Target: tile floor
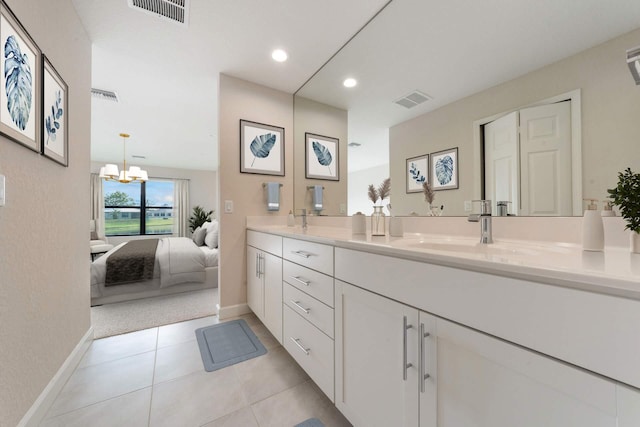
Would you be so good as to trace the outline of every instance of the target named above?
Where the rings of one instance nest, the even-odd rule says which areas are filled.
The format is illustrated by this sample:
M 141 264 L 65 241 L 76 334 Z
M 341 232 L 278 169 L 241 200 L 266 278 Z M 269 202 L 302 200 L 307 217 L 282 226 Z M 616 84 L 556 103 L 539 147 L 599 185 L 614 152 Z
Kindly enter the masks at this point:
M 90 426 L 95 427 L 109 426 L 234 427 L 293 426 L 309 418 L 318 418 L 327 426 L 351 426 L 348 422 L 254 315 L 243 316 L 267 349 L 267 354 L 214 372 L 204 372 L 194 331 L 199 328 L 220 322 L 216 316 L 208 317 L 97 340 L 91 346 L 53 404 L 41 426 L 52 427 Z

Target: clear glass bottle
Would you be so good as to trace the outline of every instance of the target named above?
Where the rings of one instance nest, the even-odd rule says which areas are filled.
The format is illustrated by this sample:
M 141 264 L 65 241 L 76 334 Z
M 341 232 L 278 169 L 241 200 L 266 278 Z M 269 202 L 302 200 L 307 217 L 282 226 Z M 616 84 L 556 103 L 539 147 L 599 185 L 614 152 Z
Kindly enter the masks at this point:
M 371 217 L 371 236 L 384 236 L 386 233 L 385 219 L 385 215 L 382 210 L 384 206 L 374 206 L 374 211 Z

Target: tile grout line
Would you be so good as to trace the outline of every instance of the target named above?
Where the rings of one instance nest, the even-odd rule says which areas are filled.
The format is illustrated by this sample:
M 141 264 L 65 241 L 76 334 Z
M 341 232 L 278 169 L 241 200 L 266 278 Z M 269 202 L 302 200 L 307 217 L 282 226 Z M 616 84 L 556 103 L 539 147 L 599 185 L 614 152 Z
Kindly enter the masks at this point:
M 160 327 L 158 327 L 156 334 L 156 339 L 154 359 L 154 363 L 152 376 L 151 381 L 151 392 L 149 404 L 148 417 L 147 427 L 150 427 L 153 398 L 155 382 L 155 374 L 157 362 L 158 351 L 159 333 Z

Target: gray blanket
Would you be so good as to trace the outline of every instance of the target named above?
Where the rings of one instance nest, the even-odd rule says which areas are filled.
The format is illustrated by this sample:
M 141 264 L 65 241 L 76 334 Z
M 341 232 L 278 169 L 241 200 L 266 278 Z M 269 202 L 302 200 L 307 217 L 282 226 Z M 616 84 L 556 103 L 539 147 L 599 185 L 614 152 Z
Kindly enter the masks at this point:
M 158 243 L 158 239 L 131 240 L 108 257 L 106 265 L 106 271 L 105 286 L 111 286 L 153 279 L 156 251 Z

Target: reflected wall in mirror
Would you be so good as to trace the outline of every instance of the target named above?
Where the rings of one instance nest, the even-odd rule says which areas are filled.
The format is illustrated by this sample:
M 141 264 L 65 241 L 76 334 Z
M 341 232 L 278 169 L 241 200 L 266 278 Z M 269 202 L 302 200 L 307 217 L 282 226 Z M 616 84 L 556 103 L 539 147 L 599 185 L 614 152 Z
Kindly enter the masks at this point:
M 518 192 L 497 196 L 513 203 L 512 213 L 531 215 L 577 215 L 582 211 L 581 197 L 603 200 L 607 197 L 606 189 L 615 186 L 617 172 L 627 168 L 640 169 L 640 146 L 636 141 L 640 131 L 640 94 L 626 65 L 626 50 L 640 44 L 640 3 L 621 3 L 612 8 L 596 0 L 586 0 L 577 4 L 544 0 L 534 5 L 527 1 L 493 2 L 492 7 L 469 0 L 460 0 L 437 5 L 419 0 L 394 0 L 307 83 L 296 95 L 348 112 L 348 141 L 363 144 L 356 150 L 349 150 L 349 174 L 340 173 L 349 180 L 349 212 L 353 213 L 355 196 L 366 197 L 366 184 L 377 182 L 389 175 L 392 179 L 391 203 L 397 215 L 428 214 L 422 193 L 406 193 L 406 159 L 458 146 L 459 188 L 437 192 L 434 204 L 445 206 L 443 215 L 467 215 L 466 201 L 482 198 L 503 188 L 517 188 Z M 526 207 L 520 183 L 494 182 L 494 190 L 485 188 L 484 124 L 518 110 L 576 91 L 580 94 L 579 109 L 572 108 L 571 155 L 576 156 L 575 139 L 579 141 L 577 159 L 560 170 L 571 180 L 569 193 L 560 194 L 550 171 L 533 169 L 527 173 L 542 182 L 549 181 L 549 187 L 537 192 L 556 205 L 553 209 L 538 200 L 535 208 Z M 429 95 L 430 99 L 409 109 L 393 102 L 416 90 Z M 346 92 L 340 84 L 346 76 L 356 76 L 359 85 Z M 506 175 L 519 175 L 530 166 L 528 161 Z M 298 203 L 300 173 L 295 173 L 296 207 Z M 572 118 L 577 114 L 582 124 L 576 126 Z M 424 16 L 430 17 L 431 25 L 423 25 Z M 528 150 L 518 148 L 518 157 Z M 547 156 L 546 165 L 556 161 Z M 598 25 L 585 25 L 595 20 Z
M 296 210 L 305 209 L 310 213 L 317 215 L 345 215 L 347 210 L 347 111 L 307 99 L 299 96 L 294 96 L 294 205 Z M 337 170 L 332 170 L 332 175 L 337 175 L 338 179 L 307 179 L 308 174 L 306 170 L 306 134 L 321 135 L 338 141 L 338 153 Z M 322 186 L 322 210 L 317 210 L 313 202 L 313 193 L 316 186 Z

